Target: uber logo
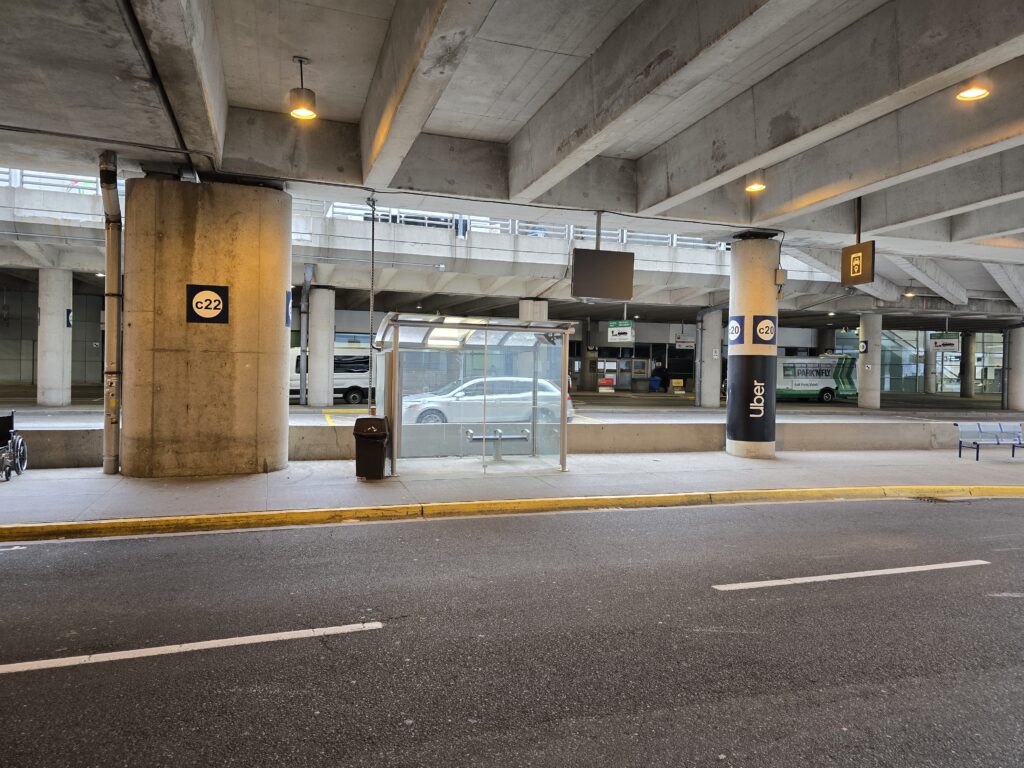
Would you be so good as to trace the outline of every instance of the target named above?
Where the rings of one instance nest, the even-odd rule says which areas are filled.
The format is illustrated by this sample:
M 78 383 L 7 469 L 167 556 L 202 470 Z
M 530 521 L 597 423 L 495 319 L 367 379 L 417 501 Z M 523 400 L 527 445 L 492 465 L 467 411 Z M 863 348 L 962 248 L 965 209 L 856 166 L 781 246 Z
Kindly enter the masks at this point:
M 729 345 L 743 344 L 744 328 L 744 316 L 730 316 L 727 331 Z
M 753 338 L 753 343 L 758 344 L 775 344 L 777 324 L 776 316 L 761 316 L 755 315 L 753 318 L 754 331 Z

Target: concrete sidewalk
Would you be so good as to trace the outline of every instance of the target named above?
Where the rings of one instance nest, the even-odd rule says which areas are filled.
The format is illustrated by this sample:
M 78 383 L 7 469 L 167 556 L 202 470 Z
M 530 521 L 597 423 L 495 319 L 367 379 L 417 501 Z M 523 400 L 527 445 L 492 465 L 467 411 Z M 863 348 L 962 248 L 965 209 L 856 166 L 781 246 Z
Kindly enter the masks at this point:
M 482 474 L 479 459 L 447 460 L 403 460 L 400 476 L 373 483 L 356 480 L 353 462 L 293 462 L 288 469 L 266 475 L 164 480 L 136 479 L 103 475 L 99 469 L 34 470 L 0 485 L 0 525 L 185 515 L 498 500 L 659 494 L 761 489 L 793 489 L 854 486 L 953 485 L 1007 486 L 1024 483 L 1024 460 L 1011 460 L 1008 450 L 988 446 L 979 461 L 957 458 L 954 451 L 788 452 L 771 461 L 744 460 L 718 452 L 675 454 L 598 454 L 570 456 L 570 472 L 517 466 L 511 461 Z

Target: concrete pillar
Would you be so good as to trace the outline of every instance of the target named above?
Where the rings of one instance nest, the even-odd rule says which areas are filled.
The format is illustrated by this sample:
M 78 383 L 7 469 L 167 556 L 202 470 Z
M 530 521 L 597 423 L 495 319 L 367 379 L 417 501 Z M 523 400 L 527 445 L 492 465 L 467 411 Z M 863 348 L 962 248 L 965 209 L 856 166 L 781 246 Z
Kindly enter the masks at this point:
M 72 271 L 59 269 L 39 269 L 38 305 L 39 317 L 37 348 L 37 404 L 49 406 L 68 406 L 71 401 L 72 339 Z
M 334 352 L 335 330 L 335 292 L 333 288 L 313 287 L 310 292 L 309 333 L 309 353 L 307 402 L 310 406 L 324 408 L 334 405 Z
M 821 328 L 817 330 L 816 352 L 819 356 L 827 353 L 825 352 L 835 352 L 836 342 L 836 332 L 834 328 Z
M 976 354 L 976 333 L 966 331 L 961 333 L 961 350 L 960 373 L 961 384 L 960 389 L 960 396 L 964 398 L 973 398 L 975 394 Z
M 928 394 L 935 394 L 937 391 L 937 353 L 931 341 L 931 333 L 926 331 L 924 341 L 925 346 L 924 363 L 924 392 Z
M 544 321 L 548 320 L 548 304 L 547 300 L 519 299 L 519 319 L 526 321 Z
M 780 255 L 780 243 L 773 239 L 735 239 L 732 245 L 728 334 L 728 386 L 726 450 L 731 455 L 752 458 L 775 458 L 775 421 L 778 300 L 775 277 Z
M 881 346 L 882 314 L 862 314 L 860 320 L 860 352 L 858 360 L 858 407 L 868 409 L 880 409 L 881 372 Z
M 270 472 L 288 465 L 288 367 L 289 331 L 285 304 L 290 285 L 291 196 L 273 189 L 220 183 L 185 183 L 167 179 L 144 178 L 128 180 L 125 222 L 123 401 L 121 443 L 122 473 L 133 476 L 193 476 Z
M 721 349 L 723 334 L 723 314 L 720 309 L 703 314 L 702 327 L 697 327 L 700 338 L 700 358 L 698 371 L 701 379 L 698 388 L 700 392 L 700 400 L 696 406 L 716 408 L 720 406 L 721 372 L 722 368 Z
M 1004 364 L 1007 369 L 1006 383 L 1007 403 L 1007 409 L 1015 411 L 1024 411 L 1024 328 L 1014 328 L 1006 331 L 1008 352 Z

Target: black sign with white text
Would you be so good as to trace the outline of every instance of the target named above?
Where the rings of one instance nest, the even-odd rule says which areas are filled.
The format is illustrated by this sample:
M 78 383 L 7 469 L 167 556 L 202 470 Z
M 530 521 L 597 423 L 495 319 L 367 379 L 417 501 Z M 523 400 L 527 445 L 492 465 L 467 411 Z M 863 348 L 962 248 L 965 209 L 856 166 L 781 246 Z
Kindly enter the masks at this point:
M 187 284 L 186 289 L 186 322 L 191 323 L 204 323 L 227 324 L 229 320 L 229 290 L 227 286 L 202 285 Z
M 731 440 L 750 442 L 774 442 L 775 430 L 777 357 L 773 355 L 730 355 L 728 360 L 727 383 L 727 437 Z

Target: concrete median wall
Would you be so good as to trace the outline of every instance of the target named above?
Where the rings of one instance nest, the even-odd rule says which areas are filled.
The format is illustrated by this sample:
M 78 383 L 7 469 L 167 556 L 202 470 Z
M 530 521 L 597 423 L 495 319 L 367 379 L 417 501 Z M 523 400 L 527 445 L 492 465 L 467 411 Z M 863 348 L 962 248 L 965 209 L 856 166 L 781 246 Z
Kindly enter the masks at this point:
M 853 451 L 953 449 L 957 442 L 957 428 L 950 423 L 928 422 L 791 422 L 778 424 L 777 437 L 779 451 Z M 663 453 L 714 451 L 724 449 L 724 423 L 603 424 L 577 423 L 569 426 L 569 453 Z M 102 465 L 102 431 L 97 429 L 59 429 L 55 430 L 22 430 L 30 449 L 30 468 L 49 468 L 97 467 Z M 354 460 L 354 440 L 351 426 L 292 426 L 289 431 L 289 461 Z

